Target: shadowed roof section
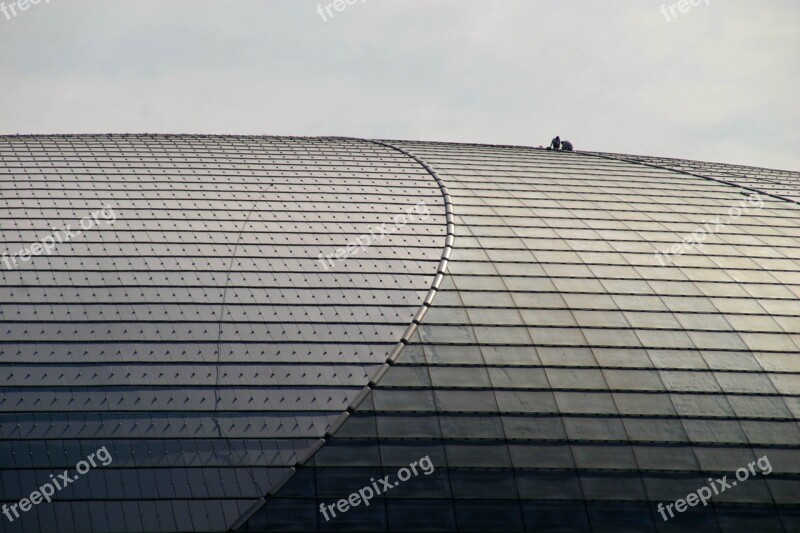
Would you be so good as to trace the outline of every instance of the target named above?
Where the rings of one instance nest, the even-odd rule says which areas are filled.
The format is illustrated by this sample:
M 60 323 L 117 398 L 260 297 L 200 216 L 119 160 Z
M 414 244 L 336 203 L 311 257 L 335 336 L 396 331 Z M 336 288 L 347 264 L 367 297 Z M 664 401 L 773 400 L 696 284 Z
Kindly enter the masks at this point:
M 77 230 L 79 220 L 108 205 L 115 216 L 37 256 L 0 268 L 0 480 L 3 501 L 11 504 L 104 445 L 114 463 L 92 471 L 60 493 L 53 505 L 39 505 L 12 523 L 0 521 L 10 531 L 224 531 L 271 488 L 285 482 L 297 461 L 307 456 L 384 363 L 421 306 L 436 276 L 446 239 L 446 216 L 440 187 L 417 162 L 394 149 L 360 140 L 245 137 L 110 135 L 0 137 L 3 251 L 13 255 L 67 225 Z
M 431 306 L 397 361 L 326 445 L 242 527 L 240 531 L 797 531 L 800 478 L 798 415 L 800 411 L 800 208 L 791 200 L 754 192 L 775 192 L 753 169 L 716 170 L 673 160 L 650 166 L 613 157 L 512 147 L 413 142 L 393 143 L 433 168 L 452 196 L 455 237 L 446 275 Z M 757 474 L 707 503 L 663 520 L 656 505 L 672 503 L 707 485 L 707 478 L 734 478 L 736 470 L 751 464 Z M 436 466 L 433 474 L 413 477 L 363 505 L 336 512 L 336 504 L 376 479 L 392 476 L 425 456 Z M 747 176 L 746 188 L 728 182 L 733 174 Z M 325 518 L 318 506 L 332 504 L 337 516 Z M 768 461 L 771 471 L 758 469 Z

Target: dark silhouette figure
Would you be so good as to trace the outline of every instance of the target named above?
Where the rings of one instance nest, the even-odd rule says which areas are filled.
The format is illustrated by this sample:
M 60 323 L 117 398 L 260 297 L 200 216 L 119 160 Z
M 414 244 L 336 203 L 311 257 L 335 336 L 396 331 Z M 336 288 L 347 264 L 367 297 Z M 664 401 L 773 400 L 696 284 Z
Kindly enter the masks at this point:
M 556 136 L 551 142 L 549 149 L 558 150 L 561 148 L 561 141 L 559 136 Z
M 561 142 L 561 144 L 562 150 L 567 151 L 573 151 L 573 147 L 572 143 L 567 140 L 565 140 Z

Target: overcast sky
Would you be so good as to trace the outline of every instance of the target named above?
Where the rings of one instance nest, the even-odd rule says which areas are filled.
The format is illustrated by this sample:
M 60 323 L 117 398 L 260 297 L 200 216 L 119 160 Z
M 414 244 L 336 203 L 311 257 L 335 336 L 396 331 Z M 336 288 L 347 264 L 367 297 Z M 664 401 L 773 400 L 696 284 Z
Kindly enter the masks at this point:
M 796 0 L 704 0 L 684 13 L 661 14 L 662 0 L 573 1 L 541 0 L 360 0 L 324 21 L 314 0 L 42 0 L 10 18 L 0 13 L 0 133 L 91 133 L 124 132 L 310 135 L 339 135 L 378 138 L 544 145 L 558 133 L 580 149 L 678 157 L 800 170 L 800 30 L 800 3 Z

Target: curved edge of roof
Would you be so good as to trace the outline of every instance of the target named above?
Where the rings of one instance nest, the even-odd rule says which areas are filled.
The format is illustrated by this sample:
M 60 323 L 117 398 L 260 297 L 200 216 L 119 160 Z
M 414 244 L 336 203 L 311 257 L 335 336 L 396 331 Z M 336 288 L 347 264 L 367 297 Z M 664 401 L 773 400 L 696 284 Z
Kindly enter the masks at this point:
M 706 174 L 668 166 L 634 158 L 639 156 L 629 156 L 616 154 L 593 152 L 584 152 L 580 155 L 586 155 L 605 159 L 643 166 L 691 176 L 712 181 L 758 194 L 762 194 L 776 199 L 800 205 L 800 201 L 778 194 L 763 190 L 743 184 Z M 659 158 L 667 161 L 704 163 L 695 161 L 666 158 Z M 725 171 L 720 171 L 720 174 L 725 174 L 729 177 L 735 177 L 735 175 Z M 757 167 L 750 167 L 740 166 L 744 169 L 757 169 Z M 793 172 L 791 171 L 778 171 L 781 172 Z M 771 169 L 761 169 L 764 170 L 773 170 Z
M 331 425 L 323 437 L 305 451 L 290 468 L 288 473 L 271 488 L 266 495 L 260 498 L 230 526 L 229 531 L 235 531 L 242 527 L 253 515 L 265 505 L 270 497 L 276 495 L 285 484 L 292 478 L 299 468 L 306 464 L 342 427 L 350 416 L 371 393 L 398 359 L 432 304 L 443 281 L 453 247 L 455 236 L 455 218 L 452 199 L 446 186 L 436 171 L 423 159 L 404 149 L 385 141 L 339 137 L 330 139 L 365 142 L 385 147 L 396 151 L 415 161 L 431 175 L 441 190 L 445 205 L 446 227 L 445 245 L 432 283 L 422 303 L 401 338 L 390 352 L 383 364 L 342 413 Z
M 540 146 L 488 143 L 478 143 L 447 141 L 431 141 L 419 139 L 414 140 L 386 139 L 376 140 L 365 138 L 334 136 L 308 135 L 237 134 L 174 133 L 127 132 L 120 133 L 0 133 L 0 138 L 47 138 L 51 137 L 70 138 L 101 136 L 110 137 L 160 137 L 164 138 L 185 137 L 239 139 L 287 139 L 310 140 L 343 139 L 377 143 L 397 149 L 392 144 L 396 142 L 412 142 L 436 145 L 455 145 L 469 147 L 484 147 L 539 150 L 547 150 Z M 800 170 L 793 170 L 770 167 L 761 167 L 753 165 L 732 164 L 720 162 L 638 154 L 629 154 L 606 152 L 591 150 L 575 150 L 573 152 L 599 156 L 606 156 L 623 158 L 628 157 L 636 157 L 659 158 L 678 162 L 729 165 L 745 169 L 800 173 Z

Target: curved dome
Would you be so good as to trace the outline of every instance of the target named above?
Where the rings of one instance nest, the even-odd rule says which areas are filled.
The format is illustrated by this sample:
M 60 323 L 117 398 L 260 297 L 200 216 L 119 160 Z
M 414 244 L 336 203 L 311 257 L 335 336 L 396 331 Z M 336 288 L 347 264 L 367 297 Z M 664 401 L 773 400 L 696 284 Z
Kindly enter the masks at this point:
M 291 465 L 304 458 L 383 364 L 420 307 L 434 279 L 445 242 L 444 202 L 439 186 L 420 165 L 397 151 L 367 141 L 244 137 L 138 136 L 5 137 L 0 139 L 4 250 L 10 255 L 0 271 L 0 423 L 3 501 L 15 502 L 104 445 L 113 458 L 111 466 L 99 468 L 59 492 L 56 502 L 20 517 L 13 526 L 32 531 L 223 531 L 259 498 L 291 474 Z M 15 254 L 54 234 L 52 250 L 26 259 Z
M 800 209 L 788 196 L 752 196 L 755 190 L 776 194 L 760 172 L 737 168 L 742 187 L 712 166 L 671 160 L 641 165 L 635 157 L 556 152 L 518 147 L 396 142 L 435 171 L 452 197 L 455 237 L 446 275 L 429 310 L 397 361 L 345 424 L 285 487 L 240 526 L 242 532 L 305 531 L 609 531 L 800 531 L 800 430 L 800 321 Z M 755 473 L 702 505 L 686 506 L 686 496 L 708 485 L 707 479 L 735 481 L 737 470 L 750 467 Z M 341 512 L 337 503 L 383 476 L 398 483 L 363 505 Z M 434 470 L 400 482 L 401 471 L 428 457 Z M 780 173 L 786 185 L 799 182 L 800 173 Z
M 497 146 L 354 139 L 132 135 L 1 137 L 2 233 L 10 255 L 110 204 L 116 219 L 98 218 L 92 228 L 28 259 L 15 254 L 13 269 L 0 264 L 0 500 L 9 506 L 104 446 L 114 462 L 88 471 L 54 498 L 0 527 L 10 531 L 599 531 L 800 531 L 800 217 L 798 173 L 663 158 Z M 425 458 L 431 466 L 346 512 L 336 505 Z M 706 502 L 680 511 L 675 502 L 750 465 L 752 475 Z

